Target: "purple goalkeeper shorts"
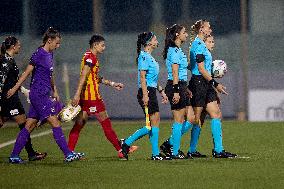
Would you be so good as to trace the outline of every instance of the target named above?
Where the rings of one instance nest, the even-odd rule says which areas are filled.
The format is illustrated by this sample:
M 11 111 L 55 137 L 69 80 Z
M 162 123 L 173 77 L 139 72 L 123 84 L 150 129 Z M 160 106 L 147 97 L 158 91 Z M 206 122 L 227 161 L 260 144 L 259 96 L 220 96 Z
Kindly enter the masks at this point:
M 36 96 L 33 95 L 29 97 L 31 102 L 29 111 L 28 116 L 28 118 L 31 118 L 39 120 L 42 122 L 45 122 L 48 117 L 56 115 L 61 111 L 64 106 L 61 102 L 57 101 L 53 98 L 49 96 L 44 96 L 42 95 Z

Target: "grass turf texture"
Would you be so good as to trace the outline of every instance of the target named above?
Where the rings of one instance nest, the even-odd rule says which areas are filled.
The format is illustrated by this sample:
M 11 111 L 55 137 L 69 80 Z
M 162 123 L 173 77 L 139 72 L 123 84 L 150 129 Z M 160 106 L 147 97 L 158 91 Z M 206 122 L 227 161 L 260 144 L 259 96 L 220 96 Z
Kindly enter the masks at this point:
M 117 154 L 112 146 L 106 139 L 101 128 L 97 122 L 89 122 L 81 133 L 81 136 L 76 150 L 81 152 L 86 152 L 86 160 L 79 161 L 71 163 L 63 163 L 63 156 L 57 147 L 52 137 L 52 134 L 33 139 L 33 144 L 36 149 L 48 152 L 48 156 L 45 160 L 38 162 L 29 162 L 23 165 L 13 165 L 7 163 L 7 159 L 12 149 L 13 145 L 8 146 L 0 149 L 0 188 L 6 189 L 11 188 L 70 188 L 74 189 L 91 188 L 220 188 L 284 188 L 284 142 L 283 138 L 284 130 L 284 123 L 257 123 L 226 121 L 223 122 L 223 126 L 224 146 L 226 150 L 236 153 L 241 156 L 251 157 L 248 159 L 213 159 L 211 156 L 212 142 L 209 122 L 207 121 L 202 130 L 199 145 L 199 151 L 210 156 L 204 159 L 183 160 L 161 161 L 150 161 L 151 147 L 147 136 L 134 143 L 140 147 L 138 151 L 130 155 L 129 161 L 118 161 Z M 113 126 L 119 137 L 125 137 L 132 133 L 142 126 L 143 121 L 135 122 L 114 122 Z M 15 138 L 18 132 L 18 128 L 14 127 L 5 127 L 0 130 L 0 143 L 2 143 Z M 161 122 L 160 143 L 170 135 L 170 122 Z M 186 134 L 182 139 L 182 150 L 186 152 L 189 145 L 190 134 Z M 50 129 L 46 124 L 43 128 L 36 129 L 33 134 Z M 28 159 L 24 150 L 21 155 L 24 159 Z M 71 123 L 63 125 L 65 127 L 72 127 Z M 70 129 L 65 132 L 67 135 Z

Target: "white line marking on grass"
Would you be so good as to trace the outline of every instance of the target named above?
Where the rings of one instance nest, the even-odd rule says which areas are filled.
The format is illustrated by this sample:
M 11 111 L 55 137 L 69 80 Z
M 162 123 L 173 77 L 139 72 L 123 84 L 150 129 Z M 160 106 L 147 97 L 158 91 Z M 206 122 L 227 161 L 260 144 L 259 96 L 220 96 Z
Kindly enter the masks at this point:
M 235 158 L 240 159 L 249 159 L 251 157 L 245 156 L 238 156 Z
M 47 130 L 49 131 L 39 132 L 41 133 L 31 135 L 31 138 L 34 138 L 44 136 L 52 133 L 52 130 Z M 15 143 L 16 141 L 16 139 L 12 140 L 11 140 L 0 144 L 0 149 Z M 66 127 L 62 128 L 62 130 L 66 130 L 71 128 L 69 127 Z

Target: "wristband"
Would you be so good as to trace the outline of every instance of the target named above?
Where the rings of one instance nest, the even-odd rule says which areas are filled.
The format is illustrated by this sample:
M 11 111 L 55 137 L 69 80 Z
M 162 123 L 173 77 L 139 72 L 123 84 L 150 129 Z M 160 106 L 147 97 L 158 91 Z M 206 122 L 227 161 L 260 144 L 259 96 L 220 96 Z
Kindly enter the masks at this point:
M 213 79 L 212 78 L 209 82 L 209 84 L 210 84 L 216 88 L 217 87 L 219 83 Z
M 100 84 L 101 82 L 102 84 L 103 79 L 102 75 L 101 77 L 100 75 L 98 79 Z
M 161 93 L 165 90 L 163 89 L 157 91 L 160 93 Z
M 113 87 L 115 83 L 116 82 L 111 81 L 113 82 L 110 82 L 110 86 L 112 86 Z
M 179 93 L 179 85 L 178 84 L 174 84 L 173 87 L 174 94 L 175 93 Z
M 159 93 L 161 93 L 165 90 L 160 86 L 159 85 L 157 89 Z
M 20 89 L 20 90 L 23 94 L 27 94 L 31 91 L 30 90 L 25 88 L 26 87 L 21 86 Z

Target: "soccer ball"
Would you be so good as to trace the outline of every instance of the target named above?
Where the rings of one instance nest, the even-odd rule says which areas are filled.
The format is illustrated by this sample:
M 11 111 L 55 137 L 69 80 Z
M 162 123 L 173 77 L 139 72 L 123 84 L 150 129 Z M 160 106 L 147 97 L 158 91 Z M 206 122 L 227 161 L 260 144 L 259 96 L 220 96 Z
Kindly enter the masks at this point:
M 70 121 L 78 115 L 81 110 L 81 109 L 80 105 L 74 106 L 73 106 L 70 104 L 67 105 L 67 106 L 62 109 L 58 115 L 59 120 L 62 122 L 66 122 Z
M 227 64 L 222 60 L 214 60 L 212 63 L 212 77 L 217 78 L 222 78 L 224 76 L 227 71 Z

